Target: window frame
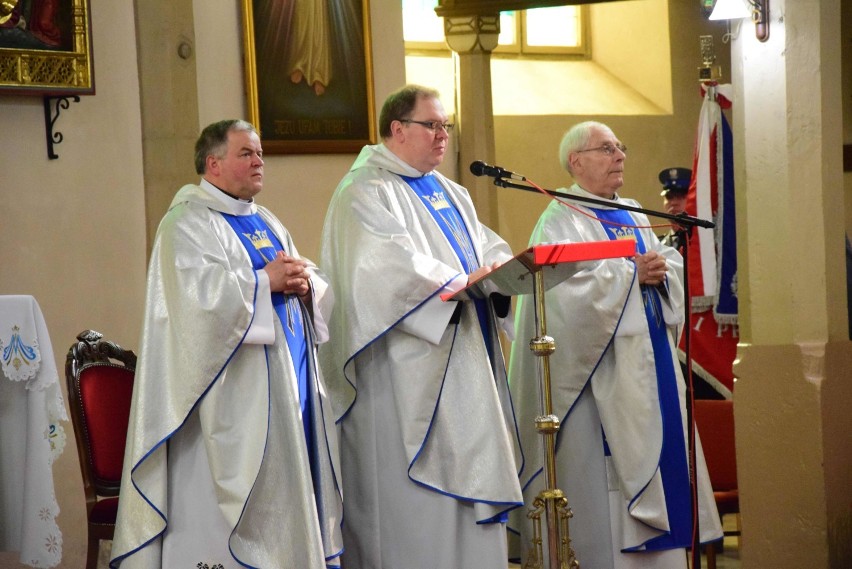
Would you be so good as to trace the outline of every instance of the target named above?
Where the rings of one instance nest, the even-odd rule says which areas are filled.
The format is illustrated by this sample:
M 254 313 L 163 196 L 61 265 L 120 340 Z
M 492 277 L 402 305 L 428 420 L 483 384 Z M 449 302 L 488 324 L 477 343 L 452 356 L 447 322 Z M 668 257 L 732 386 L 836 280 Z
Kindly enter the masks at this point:
M 500 57 L 521 58 L 525 57 L 570 59 L 575 58 L 587 59 L 591 57 L 589 37 L 590 29 L 590 11 L 588 5 L 574 6 L 580 9 L 579 20 L 579 46 L 532 46 L 528 44 L 526 33 L 526 10 L 516 10 L 518 17 L 515 18 L 515 37 L 520 38 L 520 42 L 499 45 L 492 51 L 492 55 Z M 445 39 L 439 42 L 410 41 L 404 40 L 405 51 L 406 55 L 434 55 L 440 52 L 451 53 Z

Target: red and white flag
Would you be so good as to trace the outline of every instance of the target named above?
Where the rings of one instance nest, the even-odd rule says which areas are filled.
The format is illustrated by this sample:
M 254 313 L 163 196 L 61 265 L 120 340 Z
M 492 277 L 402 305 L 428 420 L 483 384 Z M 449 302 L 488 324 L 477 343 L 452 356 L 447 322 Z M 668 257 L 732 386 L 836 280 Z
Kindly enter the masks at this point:
M 733 147 L 731 130 L 721 109 L 730 107 L 730 85 L 710 85 L 702 85 L 704 101 L 701 109 L 695 147 L 692 178 L 687 196 L 686 211 L 689 215 L 715 221 L 716 228 L 697 228 L 689 242 L 689 260 L 688 275 L 692 312 L 692 347 L 693 371 L 722 394 L 729 397 L 733 386 L 732 362 L 735 356 L 738 337 L 737 319 L 736 234 L 734 199 Z

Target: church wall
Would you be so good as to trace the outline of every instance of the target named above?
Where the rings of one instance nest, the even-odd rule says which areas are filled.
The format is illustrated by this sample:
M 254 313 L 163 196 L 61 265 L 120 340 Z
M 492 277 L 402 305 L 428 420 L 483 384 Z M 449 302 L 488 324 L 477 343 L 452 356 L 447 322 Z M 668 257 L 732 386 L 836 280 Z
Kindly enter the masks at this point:
M 29 294 L 36 298 L 44 313 L 63 387 L 65 354 L 78 333 L 87 328 L 98 329 L 124 346 L 136 348 L 143 305 L 145 270 L 145 237 L 140 120 L 133 5 L 127 2 L 91 0 L 91 9 L 96 95 L 83 97 L 61 113 L 54 127 L 65 137 L 55 148 L 58 160 L 47 159 L 42 98 L 34 96 L 0 96 L 0 225 L 0 294 Z M 85 508 L 73 429 L 70 422 L 64 424 L 68 444 L 54 466 L 55 488 L 61 512 L 57 520 L 63 535 L 63 568 L 84 567 L 86 541 Z M 0 568 L 19 568 L 16 554 L 0 551 Z

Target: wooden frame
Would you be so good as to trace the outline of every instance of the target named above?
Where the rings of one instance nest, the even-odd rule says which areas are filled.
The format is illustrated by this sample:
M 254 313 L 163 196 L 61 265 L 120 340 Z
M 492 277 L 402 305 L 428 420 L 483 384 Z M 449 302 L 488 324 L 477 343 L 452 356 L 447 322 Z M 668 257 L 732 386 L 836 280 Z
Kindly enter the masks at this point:
M 305 153 L 356 153 L 366 144 L 375 143 L 376 137 L 368 0 L 343 0 L 329 3 L 312 1 L 241 0 L 248 118 L 259 130 L 264 150 L 266 154 Z
M 89 0 L 4 0 L 0 5 L 0 94 L 65 95 L 94 95 L 94 70 L 93 66 Z

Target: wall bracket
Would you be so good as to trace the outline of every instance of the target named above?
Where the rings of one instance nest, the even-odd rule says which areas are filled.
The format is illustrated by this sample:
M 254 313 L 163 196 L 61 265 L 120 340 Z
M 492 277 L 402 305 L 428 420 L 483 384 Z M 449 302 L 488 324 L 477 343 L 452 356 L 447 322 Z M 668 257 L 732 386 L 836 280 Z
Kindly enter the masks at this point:
M 54 145 L 62 142 L 64 137 L 62 133 L 58 131 L 54 132 L 54 126 L 62 109 L 68 109 L 70 105 L 69 98 L 76 102 L 80 102 L 80 97 L 76 95 L 52 97 L 45 95 L 43 99 L 47 147 L 47 152 L 49 160 L 58 159 L 59 156 L 54 152 Z M 51 110 L 52 103 L 55 103 L 55 114 Z

